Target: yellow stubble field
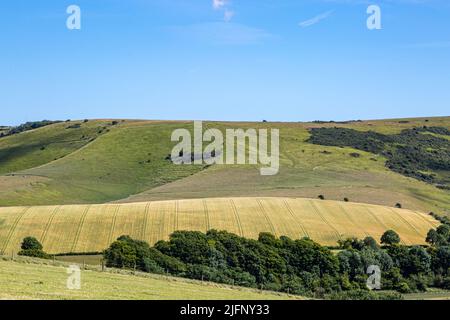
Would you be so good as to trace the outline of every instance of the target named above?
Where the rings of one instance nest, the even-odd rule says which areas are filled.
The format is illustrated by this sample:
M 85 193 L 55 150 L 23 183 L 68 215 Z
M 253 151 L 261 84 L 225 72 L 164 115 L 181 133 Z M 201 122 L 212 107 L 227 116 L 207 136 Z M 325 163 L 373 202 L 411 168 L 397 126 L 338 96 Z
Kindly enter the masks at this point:
M 144 240 L 152 244 L 160 240 L 167 240 L 172 232 L 177 230 L 206 231 L 211 229 L 224 230 L 249 238 L 257 238 L 260 232 L 269 232 L 277 236 L 285 235 L 294 239 L 308 237 L 324 245 L 334 246 L 340 238 L 373 236 L 377 241 L 387 229 L 395 230 L 400 236 L 404 245 L 424 244 L 427 232 L 439 224 L 434 218 L 421 212 L 374 205 L 333 201 L 292 198 L 211 198 L 205 199 L 148 202 L 119 204 L 47 206 L 25 207 L 0 207 L 0 253 L 11 254 L 19 251 L 22 239 L 27 236 L 35 236 L 43 245 L 45 251 L 52 254 L 61 253 L 76 253 L 99 252 L 105 249 L 120 235 L 129 235 L 134 238 Z

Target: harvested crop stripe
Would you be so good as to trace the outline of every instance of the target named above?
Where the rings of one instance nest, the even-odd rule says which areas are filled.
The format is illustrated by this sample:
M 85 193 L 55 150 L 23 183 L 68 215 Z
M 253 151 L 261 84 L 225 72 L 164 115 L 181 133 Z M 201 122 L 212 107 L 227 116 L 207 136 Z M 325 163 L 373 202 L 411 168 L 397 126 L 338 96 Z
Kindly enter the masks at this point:
M 297 239 L 307 236 L 324 245 L 335 245 L 339 239 L 353 236 L 361 238 L 369 235 L 378 240 L 387 229 L 395 230 L 405 244 L 424 244 L 426 235 L 430 228 L 438 226 L 438 222 L 428 215 L 415 211 L 372 205 L 321 200 L 284 198 L 210 198 L 197 200 L 162 201 L 122 204 L 82 205 L 0 208 L 0 248 L 2 253 L 7 254 L 18 251 L 23 237 L 33 236 L 42 242 L 46 251 L 50 253 L 87 252 L 97 252 L 103 250 L 120 235 L 129 235 L 135 238 L 144 240 L 152 244 L 160 240 L 167 240 L 175 230 L 188 230 L 205 232 L 209 229 L 225 230 L 249 238 L 257 238 L 260 232 L 274 233 L 278 236 L 284 235 Z

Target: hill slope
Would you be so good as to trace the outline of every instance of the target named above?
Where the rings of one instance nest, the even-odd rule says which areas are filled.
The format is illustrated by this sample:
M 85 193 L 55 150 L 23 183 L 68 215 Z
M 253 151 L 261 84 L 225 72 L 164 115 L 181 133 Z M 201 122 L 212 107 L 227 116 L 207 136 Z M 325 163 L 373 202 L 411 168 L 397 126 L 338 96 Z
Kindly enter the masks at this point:
M 90 121 L 85 123 L 65 123 L 63 127 L 55 125 L 5 138 L 3 145 L 11 144 L 11 138 L 19 140 L 24 145 L 29 145 L 27 134 L 39 140 L 32 145 L 48 145 L 53 138 L 50 133 L 59 137 L 67 131 L 67 126 L 79 124 L 80 127 L 69 130 L 79 136 L 91 126 L 99 130 L 95 139 L 90 138 L 88 143 L 69 150 L 62 148 L 57 152 L 67 152 L 56 160 L 40 155 L 50 153 L 48 149 L 36 151 L 38 154 L 27 153 L 22 156 L 11 152 L 11 146 L 2 150 L 10 156 L 10 162 L 17 165 L 21 162 L 34 163 L 35 166 L 28 170 L 26 165 L 20 165 L 20 171 L 9 171 L 7 165 L 1 165 L 8 174 L 0 178 L 0 205 L 32 205 L 55 204 L 92 203 L 106 202 L 128 196 L 190 175 L 201 170 L 202 166 L 176 166 L 164 159 L 171 150 L 170 134 L 175 129 L 186 125 L 181 123 L 177 124 L 148 122 L 143 125 L 137 121 L 121 123 L 114 126 L 104 127 L 105 121 Z
M 301 299 L 301 297 L 270 292 L 263 292 L 250 289 L 170 277 L 160 276 L 147 274 L 131 275 L 124 271 L 120 271 L 120 273 L 104 272 L 93 270 L 81 271 L 81 290 L 70 290 L 66 288 L 67 275 L 66 266 L 57 262 L 58 266 L 44 265 L 42 261 L 20 258 L 18 262 L 0 259 L 0 299 L 45 299 L 58 300 L 63 299 L 96 300 L 100 299 L 119 300 L 125 299 L 130 300 L 219 300 L 223 299 L 230 300 L 256 300 Z
M 450 128 L 450 117 L 440 118 L 390 120 L 335 123 L 253 123 L 207 122 L 204 127 L 223 129 L 232 128 L 280 128 L 280 173 L 275 176 L 260 176 L 258 167 L 252 166 L 176 166 L 165 159 L 174 145 L 169 139 L 173 129 L 184 128 L 192 130 L 192 123 L 163 121 L 120 121 L 115 125 L 111 125 L 112 120 L 93 120 L 86 123 L 78 121 L 53 125 L 0 139 L 0 174 L 0 206 L 41 205 L 104 203 L 114 201 L 126 202 L 236 196 L 276 196 L 317 198 L 322 193 L 327 199 L 340 200 L 347 196 L 351 201 L 392 206 L 399 202 L 406 208 L 425 212 L 450 213 L 450 191 L 439 189 L 428 183 L 393 172 L 385 166 L 387 158 L 382 155 L 357 150 L 350 147 L 339 147 L 316 145 L 308 142 L 311 128 L 336 127 L 394 135 L 404 129 L 426 126 Z M 84 135 L 93 138 L 72 144 L 58 143 L 71 140 L 62 137 L 69 134 L 78 140 Z M 445 178 L 448 172 L 438 172 Z M 36 146 L 47 146 L 43 151 Z M 78 124 L 78 128 L 66 129 Z M 352 157 L 357 152 L 360 157 Z
M 27 131 L 0 138 L 0 174 L 15 172 L 40 166 L 61 158 L 71 153 L 93 141 L 99 136 L 109 131 L 108 127 L 111 126 L 111 121 L 104 120 L 83 122 L 82 121 L 58 123 L 33 130 Z
M 306 236 L 324 245 L 336 245 L 339 239 L 353 236 L 361 238 L 369 235 L 377 239 L 389 228 L 397 231 L 405 244 L 422 244 L 429 229 L 437 227 L 438 223 L 430 216 L 414 211 L 371 205 L 317 200 L 282 198 L 220 198 L 216 199 L 187 200 L 121 204 L 60 206 L 48 207 L 20 207 L 0 208 L 0 252 L 7 254 L 18 251 L 22 239 L 27 236 L 33 236 L 42 242 L 46 251 L 50 253 L 87 252 L 96 252 L 104 250 L 119 236 L 127 235 L 144 240 L 152 244 L 169 236 L 174 230 L 193 230 L 205 232 L 210 229 L 225 230 L 248 238 L 257 238 L 260 232 L 269 232 L 278 236 L 284 235 L 296 239 Z

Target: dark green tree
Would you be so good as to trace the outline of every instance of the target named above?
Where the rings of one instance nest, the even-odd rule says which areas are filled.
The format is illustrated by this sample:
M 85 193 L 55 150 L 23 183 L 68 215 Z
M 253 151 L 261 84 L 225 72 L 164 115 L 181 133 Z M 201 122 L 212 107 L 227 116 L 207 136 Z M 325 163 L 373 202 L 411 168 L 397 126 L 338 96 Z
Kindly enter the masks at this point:
M 438 245 L 443 239 L 443 237 L 437 233 L 437 231 L 433 229 L 431 229 L 427 234 L 426 238 L 426 242 L 432 245 Z
M 409 255 L 407 263 L 403 268 L 403 272 L 405 275 L 416 274 L 426 274 L 430 272 L 431 264 L 431 257 L 423 247 L 417 246 L 413 246 L 409 251 Z
M 21 245 L 21 249 L 24 250 L 42 250 L 43 248 L 42 244 L 34 237 L 27 237 L 25 238 L 24 238 Z
M 392 230 L 388 230 L 383 234 L 381 238 L 381 242 L 382 244 L 391 245 L 395 245 L 400 243 L 400 238 L 398 234 L 394 231 Z
M 377 242 L 373 237 L 369 236 L 367 236 L 363 241 L 365 247 L 366 247 L 370 248 L 374 250 L 378 250 L 379 248 L 379 246 Z
M 17 255 L 26 256 L 47 259 L 51 257 L 43 251 L 43 247 L 42 245 L 36 238 L 32 237 L 28 237 L 24 238 L 21 245 L 21 249 Z

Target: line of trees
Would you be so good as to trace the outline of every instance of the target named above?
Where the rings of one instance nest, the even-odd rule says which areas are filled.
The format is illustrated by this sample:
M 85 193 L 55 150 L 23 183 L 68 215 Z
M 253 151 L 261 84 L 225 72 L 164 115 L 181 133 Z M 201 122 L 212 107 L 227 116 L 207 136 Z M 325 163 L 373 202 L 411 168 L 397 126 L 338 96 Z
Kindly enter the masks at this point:
M 13 127 L 9 128 L 6 132 L 0 132 L 0 137 L 2 137 L 20 133 L 23 132 L 35 129 L 49 125 L 60 122 L 62 121 L 59 121 L 41 120 L 43 121 L 27 122 L 18 126 Z
M 147 272 L 173 275 L 188 278 L 291 293 L 322 298 L 361 298 L 365 299 L 384 298 L 399 298 L 397 294 L 377 294 L 367 289 L 367 268 L 372 265 L 378 265 L 381 271 L 381 284 L 383 291 L 391 290 L 403 293 L 425 291 L 429 286 L 450 289 L 450 226 L 444 225 L 429 232 L 427 239 L 429 247 L 416 246 L 408 247 L 400 244 L 400 237 L 392 229 L 385 232 L 381 239 L 381 247 L 371 236 L 361 240 L 354 238 L 339 241 L 340 250 L 334 252 L 307 238 L 293 240 L 284 236 L 277 238 L 268 233 L 261 233 L 258 240 L 247 239 L 224 231 L 211 230 L 206 233 L 187 231 L 178 231 L 173 233 L 168 241 L 160 241 L 152 247 L 145 242 L 133 239 L 128 236 L 121 236 L 103 253 L 107 266 L 111 267 L 136 269 Z
M 285 236 L 277 238 L 269 233 L 260 233 L 258 240 L 247 239 L 225 231 L 210 230 L 206 233 L 190 231 L 175 231 L 168 241 L 159 241 L 152 247 L 148 243 L 125 236 L 118 237 L 103 254 L 107 267 L 132 269 L 159 274 L 168 274 L 181 277 L 310 296 L 318 298 L 351 299 L 396 299 L 402 296 L 386 291 L 405 293 L 425 291 L 430 287 L 450 289 L 450 224 L 448 219 L 441 218 L 442 225 L 429 231 L 426 238 L 427 246 L 409 246 L 401 245 L 401 239 L 395 231 L 389 230 L 384 233 L 380 240 L 381 245 L 370 236 L 363 239 L 351 238 L 338 241 L 339 249 L 334 251 L 307 238 L 295 240 Z M 19 254 L 41 258 L 49 258 L 39 241 L 32 237 L 28 237 L 23 240 Z M 368 266 L 377 266 L 381 272 L 381 287 L 383 294 L 367 290 Z

